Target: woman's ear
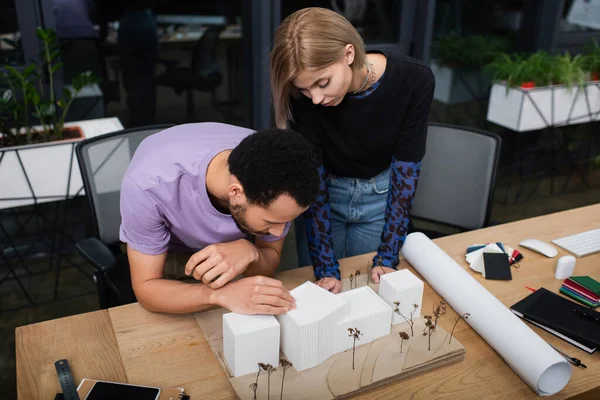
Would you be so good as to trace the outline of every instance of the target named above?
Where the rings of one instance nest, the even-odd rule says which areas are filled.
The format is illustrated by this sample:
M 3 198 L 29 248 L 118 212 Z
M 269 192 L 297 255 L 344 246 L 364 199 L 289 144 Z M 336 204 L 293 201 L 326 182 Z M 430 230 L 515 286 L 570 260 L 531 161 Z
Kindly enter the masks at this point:
M 348 65 L 352 65 L 353 62 L 355 57 L 355 50 L 353 45 L 351 44 L 347 44 L 345 48 L 345 57 Z

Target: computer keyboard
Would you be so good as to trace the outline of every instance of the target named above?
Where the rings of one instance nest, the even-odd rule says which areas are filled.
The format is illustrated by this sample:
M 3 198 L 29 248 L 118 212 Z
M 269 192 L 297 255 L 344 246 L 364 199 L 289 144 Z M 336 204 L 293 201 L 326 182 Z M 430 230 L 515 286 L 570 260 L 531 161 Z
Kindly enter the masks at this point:
M 570 252 L 579 258 L 598 253 L 600 253 L 600 229 L 591 230 L 558 239 L 552 240 L 553 243 Z

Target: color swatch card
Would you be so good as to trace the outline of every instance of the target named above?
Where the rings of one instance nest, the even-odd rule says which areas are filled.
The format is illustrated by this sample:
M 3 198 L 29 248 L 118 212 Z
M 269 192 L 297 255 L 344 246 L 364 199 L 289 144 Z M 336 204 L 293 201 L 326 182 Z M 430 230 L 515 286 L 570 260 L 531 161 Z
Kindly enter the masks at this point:
M 506 246 L 501 242 L 497 242 L 486 244 L 476 244 L 468 247 L 465 258 L 471 269 L 482 274 L 485 279 L 508 280 L 512 280 L 512 275 L 510 269 L 511 266 L 519 262 L 524 257 L 521 253 L 508 246 Z

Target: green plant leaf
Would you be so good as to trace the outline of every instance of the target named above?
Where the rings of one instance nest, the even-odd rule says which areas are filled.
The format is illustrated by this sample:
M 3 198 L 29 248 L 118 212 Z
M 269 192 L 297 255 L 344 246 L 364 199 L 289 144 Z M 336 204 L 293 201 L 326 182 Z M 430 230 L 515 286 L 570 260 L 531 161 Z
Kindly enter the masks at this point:
M 32 91 L 34 92 L 30 92 L 29 95 L 31 102 L 36 106 L 38 106 L 40 104 L 41 100 L 40 94 L 36 92 L 38 91 Z
M 27 77 L 33 73 L 34 73 L 36 69 L 36 65 L 32 64 L 29 64 L 28 66 L 24 68 L 23 73 L 24 76 Z
M 63 67 L 64 64 L 61 62 L 60 62 L 56 64 L 51 67 L 52 74 L 53 73 L 54 73 L 59 70 L 59 69 Z
M 71 100 L 72 96 L 73 98 L 73 94 L 72 92 L 69 88 L 65 87 L 63 87 L 63 95 L 66 100 L 67 101 Z
M 12 75 L 14 77 L 20 80 L 24 78 L 22 74 L 17 70 L 11 66 L 9 65 L 5 65 L 5 67 Z
M 42 118 L 45 117 L 54 115 L 56 111 L 55 105 L 49 102 L 41 102 L 39 106 L 39 108 L 40 114 Z

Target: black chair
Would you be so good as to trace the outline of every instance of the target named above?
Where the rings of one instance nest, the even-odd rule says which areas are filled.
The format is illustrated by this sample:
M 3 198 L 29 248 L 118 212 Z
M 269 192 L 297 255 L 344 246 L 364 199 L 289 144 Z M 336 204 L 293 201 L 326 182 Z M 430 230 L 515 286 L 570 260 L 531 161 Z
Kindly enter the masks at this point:
M 411 214 L 411 226 L 408 231 L 420 231 L 431 237 L 439 237 L 445 234 L 465 231 L 482 228 L 489 225 L 491 214 L 496 175 L 500 153 L 501 139 L 498 135 L 484 131 L 460 126 L 435 123 L 429 123 L 425 156 L 422 162 L 421 172 L 416 191 Z M 413 219 L 436 223 L 437 228 L 416 229 Z M 446 228 L 450 228 L 453 232 L 448 232 Z
M 171 87 L 177 94 L 186 93 L 186 117 L 189 122 L 195 121 L 195 112 L 193 90 L 202 91 L 211 93 L 211 104 L 214 109 L 218 109 L 218 105 L 216 97 L 216 88 L 222 83 L 222 76 L 221 69 L 216 60 L 215 53 L 219 41 L 219 37 L 225 26 L 214 26 L 206 29 L 194 48 L 189 66 L 179 66 L 176 61 L 166 60 L 159 60 L 159 62 L 165 65 L 166 71 L 158 75 L 155 80 L 157 85 Z
M 120 188 L 122 179 L 133 155 L 141 141 L 153 134 L 168 128 L 173 125 L 158 125 L 154 126 L 124 130 L 99 136 L 82 141 L 75 147 L 83 183 L 93 216 L 95 236 L 79 241 L 76 246 L 80 254 L 94 266 L 94 281 L 96 282 L 101 309 L 137 301 L 131 285 L 129 266 L 126 254 L 122 252 L 119 239 L 120 215 Z

